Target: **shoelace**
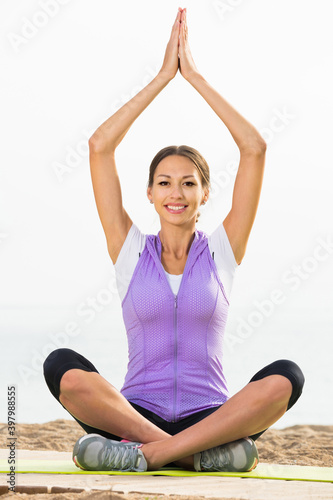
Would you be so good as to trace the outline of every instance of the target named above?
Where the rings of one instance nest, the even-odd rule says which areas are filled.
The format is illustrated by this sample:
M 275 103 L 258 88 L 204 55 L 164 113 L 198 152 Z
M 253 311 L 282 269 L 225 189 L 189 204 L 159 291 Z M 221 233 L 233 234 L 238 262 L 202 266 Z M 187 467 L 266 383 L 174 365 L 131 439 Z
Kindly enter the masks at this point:
M 104 453 L 103 464 L 111 465 L 113 470 L 129 471 L 135 466 L 135 462 L 137 455 L 137 446 L 112 446 L 111 448 L 107 448 Z
M 211 469 L 209 470 L 215 471 L 213 470 L 221 471 L 221 467 L 228 465 L 230 460 L 229 455 L 224 447 L 218 446 L 219 447 L 212 448 L 201 453 L 201 466 L 206 470 Z

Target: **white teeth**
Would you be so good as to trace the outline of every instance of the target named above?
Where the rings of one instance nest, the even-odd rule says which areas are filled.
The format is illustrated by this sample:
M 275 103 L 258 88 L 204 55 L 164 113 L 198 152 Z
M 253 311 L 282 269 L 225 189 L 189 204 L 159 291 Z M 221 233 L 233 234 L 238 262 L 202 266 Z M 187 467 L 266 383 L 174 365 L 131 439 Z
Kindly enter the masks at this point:
M 175 210 L 179 210 L 185 208 L 185 206 L 166 206 L 170 209 Z

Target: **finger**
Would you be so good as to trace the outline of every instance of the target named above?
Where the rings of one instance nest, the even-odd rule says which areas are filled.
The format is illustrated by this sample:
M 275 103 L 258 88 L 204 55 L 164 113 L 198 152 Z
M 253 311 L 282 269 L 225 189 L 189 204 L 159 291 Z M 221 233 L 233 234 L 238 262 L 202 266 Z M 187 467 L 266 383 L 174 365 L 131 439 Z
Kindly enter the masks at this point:
M 185 11 L 186 13 L 185 8 L 182 12 L 181 19 L 181 26 L 182 28 L 186 28 L 186 15 Z
M 181 27 L 180 34 L 184 41 L 186 39 L 187 31 L 186 21 L 184 15 L 182 15 L 181 23 Z
M 183 26 L 183 28 L 184 38 L 187 39 L 188 35 L 188 29 L 186 15 L 186 9 L 185 11 L 183 24 L 182 22 Z
M 173 26 L 173 30 L 176 31 L 178 30 L 176 29 L 179 29 L 181 17 L 181 11 L 178 11 L 177 14 L 176 19 Z
M 184 9 L 180 10 L 182 11 L 179 11 L 180 16 L 179 19 L 179 33 L 178 44 L 180 47 L 181 43 L 181 38 L 183 37 L 182 32 L 183 34 L 184 17 L 183 19 L 184 13 Z

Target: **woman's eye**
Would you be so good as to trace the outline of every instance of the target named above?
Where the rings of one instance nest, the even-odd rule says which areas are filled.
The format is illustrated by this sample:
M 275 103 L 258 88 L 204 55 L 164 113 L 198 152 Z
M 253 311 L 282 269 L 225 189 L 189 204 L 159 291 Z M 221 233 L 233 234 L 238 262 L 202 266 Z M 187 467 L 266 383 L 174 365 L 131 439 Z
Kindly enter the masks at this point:
M 167 181 L 162 181 L 158 183 L 160 184 L 158 185 L 164 186 L 170 183 Z M 192 183 L 194 182 L 188 181 L 184 183 L 184 185 L 193 186 L 196 184 Z

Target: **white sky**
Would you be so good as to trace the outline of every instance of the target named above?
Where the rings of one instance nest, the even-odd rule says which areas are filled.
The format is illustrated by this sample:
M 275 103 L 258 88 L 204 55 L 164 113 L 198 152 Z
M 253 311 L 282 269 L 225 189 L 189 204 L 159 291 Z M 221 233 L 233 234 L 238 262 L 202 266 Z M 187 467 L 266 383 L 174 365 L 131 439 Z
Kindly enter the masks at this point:
M 95 205 L 89 171 L 87 139 L 96 128 L 151 80 L 161 66 L 179 3 L 171 0 L 161 2 L 128 0 L 124 2 L 96 1 L 6 1 L 0 5 L 2 74 L 0 86 L 1 132 L 0 205 L 0 306 L 4 314 L 1 329 L 4 343 L 10 334 L 15 347 L 18 315 L 49 308 L 69 311 L 68 318 L 76 317 L 77 305 L 107 286 L 113 276 L 113 270 Z M 236 325 L 238 316 L 245 318 L 259 308 L 253 304 L 268 299 L 277 288 L 286 299 L 273 319 L 268 317 L 269 327 L 286 330 L 291 317 L 300 341 L 291 341 L 320 364 L 332 347 L 333 226 L 332 121 L 333 108 L 332 1 L 293 0 L 213 1 L 188 0 L 182 7 L 187 7 L 190 45 L 193 57 L 200 72 L 238 111 L 261 131 L 268 144 L 265 177 L 257 216 L 250 238 L 246 255 L 238 271 L 233 290 L 229 326 Z M 234 176 L 227 171 L 238 158 L 237 149 L 227 129 L 200 95 L 178 74 L 136 121 L 118 148 L 116 155 L 125 208 L 143 232 L 156 233 L 159 228 L 156 214 L 145 196 L 149 165 L 156 152 L 166 145 L 187 144 L 199 150 L 210 164 L 214 190 L 197 226 L 209 234 L 226 216 L 230 208 Z M 309 343 L 304 347 L 301 333 L 309 331 Z M 63 317 L 52 326 L 60 330 L 64 323 Z M 68 170 L 64 174 L 55 173 L 60 164 Z M 45 323 L 36 322 L 36 331 L 41 331 Z

